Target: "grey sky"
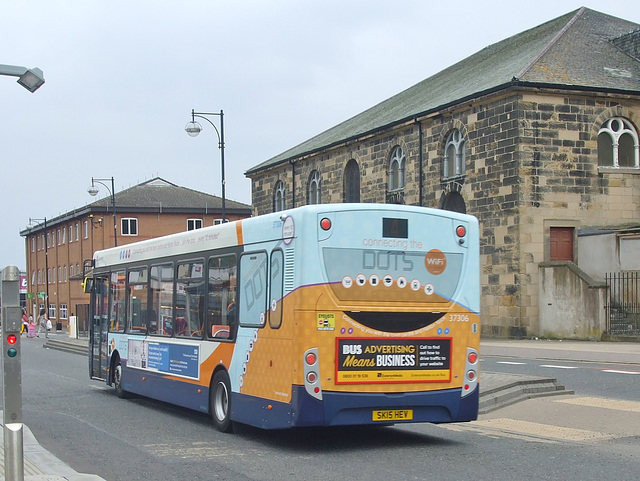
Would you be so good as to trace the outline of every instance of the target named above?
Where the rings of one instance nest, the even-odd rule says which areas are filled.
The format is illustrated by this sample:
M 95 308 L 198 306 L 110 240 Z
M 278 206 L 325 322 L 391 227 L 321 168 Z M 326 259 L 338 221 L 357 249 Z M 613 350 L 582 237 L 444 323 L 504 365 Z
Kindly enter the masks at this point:
M 154 1 L 26 0 L 1 3 L 0 64 L 41 68 L 47 83 L 32 95 L 11 77 L 0 77 L 0 223 L 3 233 L 0 239 L 0 269 L 10 264 L 25 269 L 24 239 L 18 235 L 31 218 L 53 217 L 96 200 L 87 193 L 91 177 L 115 177 L 116 192 L 156 176 L 186 187 L 220 196 L 220 158 L 215 131 L 204 121 L 202 134 L 193 139 L 183 131 L 192 110 L 225 113 L 227 198 L 250 204 L 250 183 L 244 171 L 317 134 L 491 44 L 584 6 L 640 24 L 640 9 L 636 0 L 575 2 L 540 0 L 535 2 L 491 1 L 434 2 L 423 0 L 227 0 Z

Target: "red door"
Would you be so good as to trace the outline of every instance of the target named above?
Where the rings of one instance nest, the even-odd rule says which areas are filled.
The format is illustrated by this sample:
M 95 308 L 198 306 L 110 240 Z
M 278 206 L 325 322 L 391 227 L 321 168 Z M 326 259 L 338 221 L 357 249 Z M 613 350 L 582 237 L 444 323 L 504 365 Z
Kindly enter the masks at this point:
M 550 227 L 550 261 L 573 261 L 574 228 L 562 227 Z

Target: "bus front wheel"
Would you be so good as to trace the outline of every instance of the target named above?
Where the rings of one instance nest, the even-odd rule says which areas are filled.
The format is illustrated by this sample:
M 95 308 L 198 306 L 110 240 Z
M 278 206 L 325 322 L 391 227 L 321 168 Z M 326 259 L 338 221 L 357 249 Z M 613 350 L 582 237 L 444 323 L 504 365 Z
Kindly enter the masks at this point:
M 117 396 L 123 399 L 127 397 L 127 393 L 123 390 L 122 385 L 122 367 L 121 363 L 118 358 L 114 365 L 113 374 L 113 383 Z
M 230 380 L 227 372 L 222 370 L 217 372 L 213 378 L 210 399 L 210 406 L 213 422 L 216 429 L 222 432 L 230 433 L 234 429 L 230 418 L 231 406 L 231 395 Z

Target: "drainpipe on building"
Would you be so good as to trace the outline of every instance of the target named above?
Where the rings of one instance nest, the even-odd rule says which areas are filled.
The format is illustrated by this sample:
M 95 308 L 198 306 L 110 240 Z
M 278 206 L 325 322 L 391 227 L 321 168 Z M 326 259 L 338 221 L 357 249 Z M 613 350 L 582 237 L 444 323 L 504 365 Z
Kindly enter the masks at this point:
M 296 190 L 295 183 L 295 164 L 293 160 L 289 160 L 292 168 L 292 208 L 295 208 L 295 194 Z
M 418 206 L 423 206 L 423 136 L 422 123 L 416 117 L 415 122 L 418 126 L 419 130 L 419 202 Z

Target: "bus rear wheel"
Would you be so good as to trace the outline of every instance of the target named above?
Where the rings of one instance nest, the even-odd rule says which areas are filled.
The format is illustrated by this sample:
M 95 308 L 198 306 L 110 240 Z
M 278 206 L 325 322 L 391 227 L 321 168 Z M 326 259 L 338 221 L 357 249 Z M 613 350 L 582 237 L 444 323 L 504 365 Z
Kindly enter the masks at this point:
M 231 406 L 231 395 L 230 380 L 227 372 L 222 370 L 217 372 L 213 378 L 210 399 L 210 408 L 214 425 L 216 429 L 222 432 L 228 433 L 232 432 L 233 428 L 232 422 L 230 418 Z

